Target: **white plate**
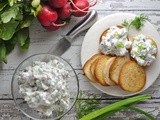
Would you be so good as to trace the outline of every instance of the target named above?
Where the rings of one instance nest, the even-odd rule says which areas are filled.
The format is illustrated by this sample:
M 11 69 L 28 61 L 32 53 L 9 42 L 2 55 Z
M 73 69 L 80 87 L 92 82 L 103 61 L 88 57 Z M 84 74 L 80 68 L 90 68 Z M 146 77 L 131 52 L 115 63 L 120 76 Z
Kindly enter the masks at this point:
M 160 37 L 157 31 L 150 22 L 147 21 L 141 29 L 141 31 L 138 31 L 134 29 L 134 28 L 130 30 L 130 34 L 129 37 L 130 39 L 134 36 L 141 33 L 146 35 L 150 35 L 156 42 L 158 46 L 158 51 L 157 58 L 146 70 L 147 77 L 145 86 L 144 87 L 141 91 L 135 93 L 127 92 L 121 89 L 120 87 L 116 86 L 102 86 L 96 83 L 92 83 L 93 87 L 94 86 L 101 91 L 107 94 L 114 96 L 129 96 L 137 94 L 145 90 L 151 86 L 156 80 L 160 72 L 160 63 L 159 65 L 160 59 L 160 47 L 159 49 L 160 41 Z M 89 30 L 86 35 L 83 42 L 81 52 L 81 59 L 82 67 L 88 59 L 95 54 L 98 53 L 99 39 L 101 35 L 105 30 L 111 26 L 121 25 L 121 24 L 124 19 L 131 20 L 129 19 L 134 19 L 136 15 L 128 13 L 118 13 L 110 15 L 109 15 L 95 23 Z

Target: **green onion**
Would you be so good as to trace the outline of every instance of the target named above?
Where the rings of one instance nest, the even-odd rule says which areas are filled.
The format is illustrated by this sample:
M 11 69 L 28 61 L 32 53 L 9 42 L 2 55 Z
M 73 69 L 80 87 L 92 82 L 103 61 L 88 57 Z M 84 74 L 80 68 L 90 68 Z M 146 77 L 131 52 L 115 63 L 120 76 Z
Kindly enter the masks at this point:
M 119 36 L 118 32 L 117 31 L 113 34 L 116 36 Z
M 124 48 L 124 44 L 120 42 L 117 42 L 117 46 L 121 48 Z
M 157 120 L 155 118 L 146 112 L 140 109 L 134 107 L 128 106 L 123 106 L 115 110 L 111 111 L 96 118 L 94 119 L 97 120 L 103 120 L 108 117 L 117 112 L 121 110 L 132 110 L 144 115 L 147 117 L 151 120 Z
M 145 49 L 141 44 L 140 46 L 139 44 L 138 49 L 141 50 Z
M 120 101 L 112 104 L 100 109 L 90 113 L 87 115 L 82 117 L 80 120 L 91 120 L 96 118 L 100 116 L 101 115 L 105 114 L 111 111 L 118 109 L 123 106 L 129 105 L 136 102 L 140 102 L 139 101 L 151 98 L 151 95 L 147 94 L 143 95 L 141 95 L 130 98 L 123 100 Z
M 136 55 L 138 55 L 138 52 L 136 51 L 133 53 Z
M 141 56 L 139 57 L 143 60 L 145 60 L 145 56 Z

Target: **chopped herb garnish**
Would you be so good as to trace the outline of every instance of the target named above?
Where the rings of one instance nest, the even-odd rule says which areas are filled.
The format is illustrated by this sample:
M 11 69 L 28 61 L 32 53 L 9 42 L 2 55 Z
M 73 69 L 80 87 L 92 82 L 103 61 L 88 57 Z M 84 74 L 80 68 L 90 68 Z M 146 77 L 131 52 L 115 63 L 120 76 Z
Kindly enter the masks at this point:
M 133 53 L 136 55 L 139 53 L 136 51 Z
M 119 36 L 118 32 L 117 31 L 113 34 L 116 36 Z
M 141 50 L 145 49 L 141 44 L 140 46 L 139 44 L 138 49 Z
M 145 60 L 145 56 L 140 56 L 141 59 Z
M 132 25 L 133 26 L 138 30 L 140 30 L 140 28 L 144 25 L 144 21 L 145 23 L 147 19 L 148 21 L 148 17 L 142 14 L 138 16 L 137 16 L 132 20 L 130 21 L 124 20 L 122 24 L 124 27 L 127 27 L 128 31 Z
M 124 44 L 120 42 L 117 42 L 117 46 L 121 48 L 124 48 Z

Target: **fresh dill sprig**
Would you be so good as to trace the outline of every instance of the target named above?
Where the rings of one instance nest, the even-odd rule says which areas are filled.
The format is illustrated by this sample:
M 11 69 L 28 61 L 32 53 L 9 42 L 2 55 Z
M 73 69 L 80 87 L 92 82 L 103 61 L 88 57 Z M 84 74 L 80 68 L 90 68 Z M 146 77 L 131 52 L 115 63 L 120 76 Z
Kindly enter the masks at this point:
M 143 14 L 142 14 L 138 16 L 136 16 L 133 20 L 129 21 L 125 20 L 122 22 L 122 25 L 128 29 L 129 30 L 131 26 L 134 26 L 137 30 L 141 30 L 139 29 L 144 25 L 144 21 L 145 23 L 147 19 L 148 21 L 148 17 Z
M 100 108 L 100 102 L 102 101 L 98 100 L 97 101 L 97 97 L 92 95 L 86 95 L 81 91 L 80 90 L 79 96 L 76 102 L 75 107 L 78 115 L 78 119 L 79 119 L 88 114 Z
M 128 27 L 129 26 L 129 22 L 125 19 L 126 20 L 123 20 L 122 24 L 124 27 Z

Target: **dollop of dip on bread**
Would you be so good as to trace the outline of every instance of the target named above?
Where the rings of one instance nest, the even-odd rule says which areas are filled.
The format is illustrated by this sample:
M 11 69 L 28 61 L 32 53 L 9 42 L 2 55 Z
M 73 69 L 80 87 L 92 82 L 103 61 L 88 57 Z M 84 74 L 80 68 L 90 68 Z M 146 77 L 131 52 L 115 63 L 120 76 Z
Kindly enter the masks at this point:
M 128 31 L 126 30 L 127 29 L 121 26 L 112 26 L 103 33 L 101 38 L 100 39 L 99 51 L 104 54 L 107 55 L 122 56 L 123 56 L 129 51 L 126 49 L 129 49 L 132 43 L 131 41 L 128 41 L 127 37 Z
M 132 44 L 130 55 L 131 53 L 131 57 L 135 59 L 139 65 L 144 66 L 149 66 L 156 58 L 157 50 L 157 46 L 154 40 L 151 38 L 142 34 L 139 35 L 136 36 L 136 38 L 135 36 Z

